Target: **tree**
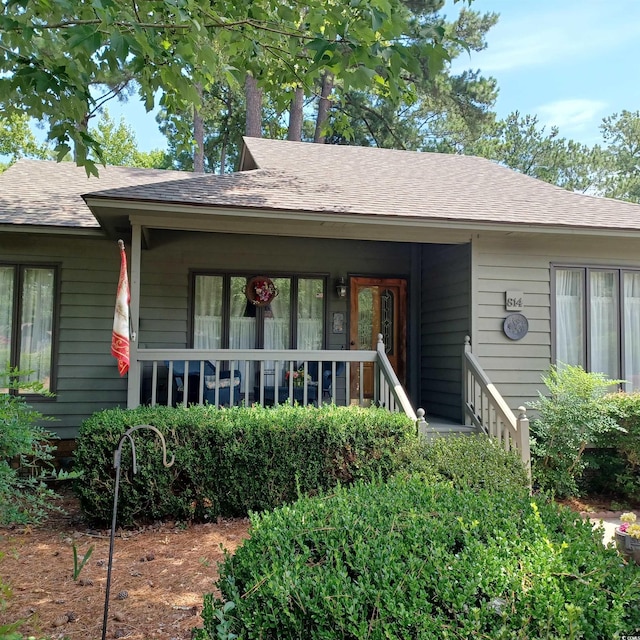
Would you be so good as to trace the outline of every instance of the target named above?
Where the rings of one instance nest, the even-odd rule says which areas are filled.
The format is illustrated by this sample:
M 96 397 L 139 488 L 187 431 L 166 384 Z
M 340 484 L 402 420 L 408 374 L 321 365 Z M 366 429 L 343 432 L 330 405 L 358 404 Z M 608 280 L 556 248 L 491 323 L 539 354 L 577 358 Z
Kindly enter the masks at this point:
M 102 150 L 102 158 L 105 164 L 117 166 L 126 166 L 150 168 L 167 168 L 168 161 L 163 151 L 158 149 L 147 152 L 139 151 L 134 131 L 131 127 L 127 125 L 123 116 L 117 124 L 111 117 L 109 113 L 105 108 L 100 119 L 88 132 L 98 143 Z
M 46 144 L 38 143 L 34 134 L 29 125 L 29 118 L 23 114 L 13 114 L 5 118 L 0 118 L 0 156 L 8 156 L 9 165 L 21 158 L 26 157 L 43 159 L 48 157 L 50 151 Z
M 403 41 L 409 14 L 399 0 L 363 0 L 346 4 L 327 0 L 307 0 L 302 18 L 296 4 L 275 0 L 239 0 L 230 4 L 214 0 L 158 0 L 140 7 L 137 1 L 124 3 L 116 0 L 87 0 L 81 3 L 70 0 L 23 0 L 2 2 L 0 13 L 0 108 L 10 113 L 21 110 L 49 125 L 49 139 L 55 141 L 58 158 L 65 157 L 73 144 L 77 163 L 85 166 L 88 173 L 97 173 L 96 162 L 102 161 L 102 147 L 83 125 L 95 102 L 90 86 L 114 77 L 135 78 L 139 95 L 149 110 L 154 107 L 157 91 L 161 91 L 160 104 L 171 113 L 200 107 L 199 86 L 205 91 L 222 78 L 239 86 L 248 72 L 267 91 L 294 82 L 310 87 L 323 70 L 330 70 L 343 84 L 345 90 L 378 84 L 381 93 L 397 101 L 409 91 L 413 77 L 419 70 L 418 58 L 424 58 L 433 70 L 441 66 L 448 55 L 444 45 L 447 34 L 436 29 L 427 34 L 420 46 Z
M 198 113 L 202 121 L 203 168 L 205 172 L 215 172 L 222 173 L 233 170 L 237 164 L 242 135 L 245 129 L 245 104 L 242 90 L 234 88 L 226 82 L 213 84 L 208 91 L 204 92 L 201 107 Z M 166 153 L 167 167 L 190 171 L 194 170 L 194 152 L 195 136 L 182 125 L 181 120 L 190 118 L 188 111 L 170 113 L 161 109 L 156 118 L 161 131 L 167 139 L 168 149 Z
M 607 146 L 608 158 L 608 172 L 603 182 L 603 195 L 633 202 L 640 202 L 640 111 L 631 112 L 624 109 L 620 114 L 616 113 L 602 120 L 601 130 L 604 142 Z
M 480 136 L 474 140 L 468 136 L 468 132 L 462 125 L 452 127 L 447 149 L 440 149 L 488 158 L 522 173 L 573 191 L 589 192 L 599 192 L 606 165 L 606 156 L 599 146 L 589 147 L 574 141 L 561 138 L 557 127 L 552 127 L 548 132 L 544 126 L 539 125 L 537 116 L 526 115 L 522 116 L 516 111 L 503 120 L 486 124 Z
M 457 118 L 476 134 L 485 120 L 493 118 L 491 110 L 497 95 L 496 80 L 481 76 L 478 71 L 468 71 L 452 75 L 449 61 L 469 50 L 480 51 L 486 47 L 486 35 L 499 18 L 495 13 L 482 14 L 463 9 L 455 20 L 449 21 L 441 13 L 444 0 L 405 0 L 404 4 L 411 13 L 406 34 L 407 47 L 421 48 L 431 33 L 441 33 L 447 42 L 447 62 L 441 67 L 433 67 L 429 59 L 421 59 L 414 78 L 413 93 L 399 103 L 391 101 L 374 86 L 358 91 L 336 87 L 329 127 L 338 133 L 329 134 L 328 141 L 335 143 L 351 142 L 359 145 L 418 150 L 436 150 L 434 144 L 435 128 L 448 118 Z M 349 127 L 338 124 L 342 121 L 349 123 Z

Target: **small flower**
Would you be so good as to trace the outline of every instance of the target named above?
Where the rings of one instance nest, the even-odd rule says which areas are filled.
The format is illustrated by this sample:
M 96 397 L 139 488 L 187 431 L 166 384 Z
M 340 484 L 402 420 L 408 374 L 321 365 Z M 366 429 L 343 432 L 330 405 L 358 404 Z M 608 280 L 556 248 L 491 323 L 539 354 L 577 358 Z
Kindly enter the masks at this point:
M 635 524 L 630 524 L 626 531 L 627 535 L 631 536 L 632 538 L 639 539 L 640 541 L 640 524 L 637 524 L 633 523 Z
M 637 517 L 635 513 L 631 512 L 625 512 L 627 513 L 623 513 L 620 517 L 621 522 L 630 524 L 636 522 Z

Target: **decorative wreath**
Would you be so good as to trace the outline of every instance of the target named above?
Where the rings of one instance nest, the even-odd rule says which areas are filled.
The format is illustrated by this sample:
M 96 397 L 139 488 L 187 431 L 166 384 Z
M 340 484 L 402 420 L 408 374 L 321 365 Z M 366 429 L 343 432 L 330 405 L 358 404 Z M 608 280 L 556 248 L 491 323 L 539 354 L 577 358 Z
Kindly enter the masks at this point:
M 245 291 L 246 297 L 254 306 L 267 306 L 278 294 L 278 290 L 270 278 L 260 276 L 256 276 L 248 279 Z

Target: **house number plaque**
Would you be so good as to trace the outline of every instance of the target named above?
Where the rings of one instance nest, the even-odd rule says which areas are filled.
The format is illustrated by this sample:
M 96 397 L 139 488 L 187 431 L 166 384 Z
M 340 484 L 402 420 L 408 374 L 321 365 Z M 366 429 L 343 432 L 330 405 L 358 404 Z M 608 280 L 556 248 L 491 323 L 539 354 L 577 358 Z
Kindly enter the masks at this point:
M 505 296 L 505 307 L 507 311 L 520 311 L 524 310 L 524 300 L 522 291 L 506 291 Z

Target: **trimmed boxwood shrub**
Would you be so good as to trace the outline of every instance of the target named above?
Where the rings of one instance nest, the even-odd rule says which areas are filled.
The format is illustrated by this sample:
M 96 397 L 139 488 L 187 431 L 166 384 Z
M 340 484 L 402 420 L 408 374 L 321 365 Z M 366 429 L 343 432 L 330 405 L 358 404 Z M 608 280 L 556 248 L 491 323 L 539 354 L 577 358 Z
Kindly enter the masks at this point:
M 187 521 L 227 516 L 244 516 L 250 512 L 273 508 L 295 500 L 298 496 L 359 479 L 388 476 L 398 469 L 399 451 L 417 444 L 415 425 L 406 416 L 381 409 L 327 405 L 319 408 L 282 406 L 277 408 L 239 407 L 225 409 L 203 406 L 185 408 L 143 407 L 130 411 L 117 409 L 100 412 L 85 421 L 81 427 L 75 454 L 75 468 L 83 474 L 76 486 L 82 509 L 89 518 L 100 523 L 109 523 L 111 519 L 114 483 L 113 455 L 122 434 L 131 426 L 150 423 L 165 435 L 169 452 L 176 457 L 172 468 L 163 468 L 160 441 L 149 431 L 140 431 L 135 434 L 138 474 L 132 475 L 132 456 L 127 442 L 123 448 L 118 520 L 123 525 L 144 521 L 167 519 Z
M 203 611 L 204 627 L 194 633 L 198 640 L 233 638 L 254 639 L 358 640 L 491 638 L 496 639 L 564 638 L 603 639 L 640 629 L 640 567 L 623 564 L 614 548 L 602 546 L 602 530 L 593 532 L 590 524 L 566 508 L 525 496 L 457 488 L 446 484 L 428 485 L 418 477 L 398 478 L 336 489 L 331 494 L 302 498 L 290 506 L 252 516 L 251 537 L 221 565 L 219 587 L 222 599 L 207 594 Z
M 411 448 L 408 453 L 414 457 L 408 461 L 406 467 L 409 472 L 421 472 L 427 481 L 434 482 L 446 481 L 457 487 L 465 487 L 512 493 L 521 492 L 529 492 L 529 480 L 520 455 L 517 451 L 506 451 L 497 441 L 482 434 L 474 435 L 439 437 L 429 442 L 421 444 L 417 449 Z

